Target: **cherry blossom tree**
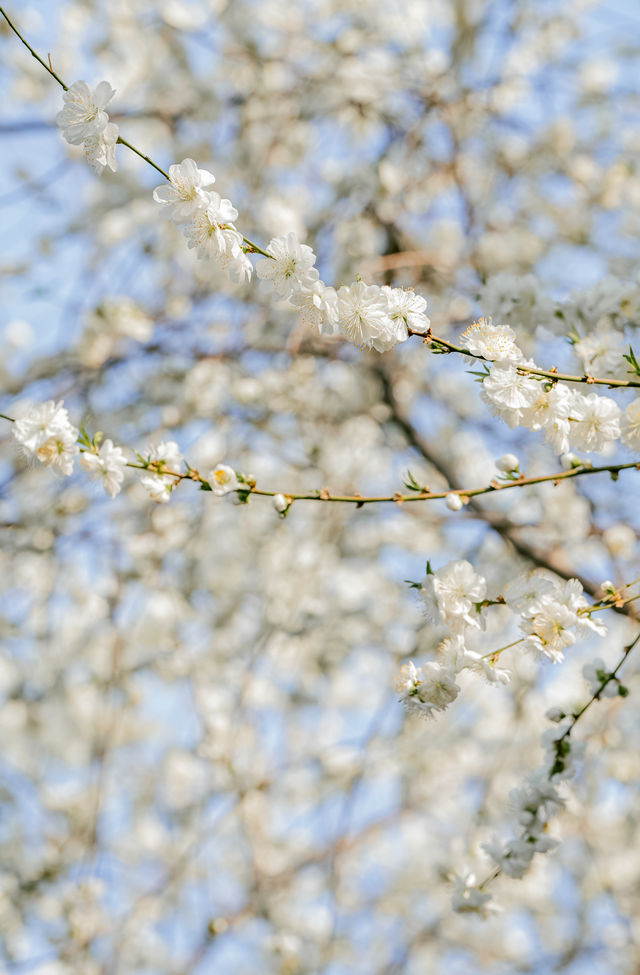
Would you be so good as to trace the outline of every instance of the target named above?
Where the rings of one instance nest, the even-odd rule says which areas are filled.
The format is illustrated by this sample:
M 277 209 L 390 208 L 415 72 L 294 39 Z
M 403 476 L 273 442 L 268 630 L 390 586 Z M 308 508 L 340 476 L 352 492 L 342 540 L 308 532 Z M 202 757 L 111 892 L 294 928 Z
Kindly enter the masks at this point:
M 583 0 L 572 5 L 505 0 L 306 1 L 61 2 L 0 8 L 5 93 L 4 296 L 0 461 L 2 465 L 0 964 L 2 971 L 54 975 L 232 975 L 252 971 L 297 975 L 551 971 L 633 973 L 640 966 L 637 713 L 640 571 L 636 494 L 640 467 L 639 226 L 635 13 Z

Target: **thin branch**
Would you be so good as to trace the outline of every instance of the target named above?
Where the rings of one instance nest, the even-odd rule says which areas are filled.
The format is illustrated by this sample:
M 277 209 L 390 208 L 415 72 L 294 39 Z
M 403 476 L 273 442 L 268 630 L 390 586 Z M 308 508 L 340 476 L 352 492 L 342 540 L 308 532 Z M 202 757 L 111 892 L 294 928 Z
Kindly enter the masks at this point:
M 0 12 L 10 28 L 17 36 L 31 54 L 58 83 L 66 92 L 69 88 L 62 80 L 49 64 L 42 59 L 21 34 L 8 16 L 4 9 L 0 6 Z
M 501 491 L 544 483 L 557 483 L 577 477 L 591 474 L 608 473 L 615 478 L 624 470 L 640 470 L 640 461 L 622 464 L 606 465 L 595 467 L 585 463 L 570 469 L 533 477 L 522 476 L 508 481 L 491 480 L 490 484 L 472 488 L 455 488 L 433 493 L 428 487 L 405 494 L 398 492 L 386 495 L 331 494 L 328 488 L 302 493 L 283 490 L 266 490 L 258 488 L 253 480 L 242 481 L 241 486 L 228 492 L 247 497 L 253 495 L 267 497 L 284 496 L 290 504 L 295 501 L 313 501 L 354 504 L 358 509 L 368 504 L 389 503 L 400 504 L 425 501 L 442 500 L 453 494 L 468 502 L 472 498 Z M 194 481 L 208 490 L 212 490 L 210 482 L 194 468 L 187 464 L 187 473 L 168 469 L 161 460 L 148 462 L 127 462 L 126 466 L 133 469 L 142 470 L 175 480 L 176 484 L 186 480 Z M 81 453 L 92 453 L 84 441 L 78 441 Z M 0 413 L 0 419 L 16 422 L 14 418 Z
M 168 181 L 170 181 L 169 174 L 161 167 L 157 164 L 147 155 L 143 153 L 126 140 L 119 136 L 116 143 L 122 144 L 140 157 L 155 169 Z
M 561 381 L 594 385 L 602 385 L 612 388 L 640 388 L 640 380 L 621 380 L 605 378 L 598 378 L 585 374 L 581 376 L 569 374 L 559 373 L 554 369 L 546 370 L 513 363 L 519 374 L 537 376 L 555 382 Z M 419 332 L 409 329 L 409 334 L 415 337 L 422 338 L 425 344 L 433 347 L 435 352 L 448 353 L 455 353 L 472 358 L 486 364 L 489 361 L 465 348 L 440 337 L 433 335 L 430 330 L 425 333 Z

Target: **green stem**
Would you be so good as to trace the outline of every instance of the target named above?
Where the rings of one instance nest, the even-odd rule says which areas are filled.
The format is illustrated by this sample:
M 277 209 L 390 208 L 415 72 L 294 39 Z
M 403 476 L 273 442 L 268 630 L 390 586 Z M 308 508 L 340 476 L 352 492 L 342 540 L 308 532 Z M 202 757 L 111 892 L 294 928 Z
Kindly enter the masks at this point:
M 119 136 L 117 142 L 125 146 L 149 164 L 155 169 L 168 181 L 170 181 L 169 174 L 157 164 L 147 155 L 143 153 L 126 140 Z
M 270 259 L 275 259 L 273 255 L 264 250 L 245 236 L 243 236 L 243 241 L 248 245 L 247 252 L 256 253 Z
M 29 50 L 31 54 L 45 69 L 60 85 L 65 91 L 69 90 L 67 86 L 49 64 L 44 61 L 24 38 L 10 19 L 4 9 L 0 6 L 0 12 L 6 21 L 11 30 L 16 34 L 25 47 Z

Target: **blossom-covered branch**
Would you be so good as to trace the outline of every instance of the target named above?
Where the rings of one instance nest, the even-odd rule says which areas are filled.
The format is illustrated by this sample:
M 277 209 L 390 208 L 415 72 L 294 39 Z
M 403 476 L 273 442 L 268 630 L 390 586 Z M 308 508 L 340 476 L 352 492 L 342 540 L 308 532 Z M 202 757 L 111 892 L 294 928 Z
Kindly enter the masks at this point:
M 454 352 L 493 362 L 483 379 L 483 397 L 492 410 L 511 426 L 522 425 L 542 431 L 557 453 L 568 453 L 571 448 L 600 452 L 620 437 L 629 448 L 640 450 L 640 398 L 629 404 L 623 418 L 618 404 L 610 398 L 570 392 L 560 381 L 623 388 L 640 387 L 638 380 L 569 375 L 539 368 L 534 362 L 525 360 L 510 327 L 481 319 L 465 331 L 463 347 L 432 335 L 426 313 L 427 300 L 410 290 L 355 282 L 336 290 L 320 280 L 313 251 L 292 233 L 273 238 L 265 250 L 245 236 L 234 226 L 239 214 L 231 202 L 210 189 L 216 178 L 189 158 L 165 170 L 120 136 L 104 108 L 115 92 L 105 80 L 93 90 L 82 80 L 68 88 L 24 39 L 1 7 L 5 20 L 29 50 L 64 89 L 65 106 L 56 118 L 65 138 L 72 144 L 82 144 L 90 164 L 100 173 L 105 166 L 116 170 L 115 145 L 120 141 L 163 175 L 169 184 L 154 189 L 154 200 L 162 205 L 170 219 L 182 226 L 189 247 L 196 249 L 199 258 L 215 258 L 236 282 L 247 281 L 254 270 L 246 254 L 263 255 L 256 269 L 259 278 L 271 285 L 279 297 L 289 300 L 306 323 L 321 334 L 340 335 L 361 348 L 385 352 L 414 335 L 424 338 L 435 352 Z M 640 367 L 631 348 L 625 358 L 634 373 L 640 376 Z
M 547 828 L 550 818 L 562 809 L 566 803 L 555 787 L 563 781 L 573 777 L 584 754 L 585 743 L 571 741 L 571 735 L 577 723 L 595 702 L 604 698 L 626 697 L 630 692 L 617 676 L 629 656 L 640 640 L 640 631 L 626 647 L 613 669 L 609 670 L 600 658 L 583 667 L 583 675 L 592 687 L 592 693 L 586 703 L 572 712 L 566 713 L 557 708 L 550 709 L 547 716 L 556 726 L 543 734 L 543 745 L 546 751 L 546 759 L 542 766 L 528 777 L 525 786 L 510 793 L 511 803 L 523 828 L 519 837 L 506 843 L 497 840 L 484 844 L 484 848 L 497 866 L 483 881 L 476 885 L 474 875 L 469 875 L 454 882 L 453 905 L 457 911 L 486 913 L 490 906 L 491 895 L 487 893 L 487 887 L 502 874 L 518 879 L 524 876 L 530 867 L 535 855 L 551 851 L 558 846 L 558 841 L 547 835 Z
M 1 413 L 0 417 L 15 424 L 13 430 L 14 437 L 27 455 L 68 475 L 72 474 L 74 457 L 81 453 L 83 466 L 92 476 L 103 478 L 106 491 L 113 497 L 120 491 L 125 467 L 144 471 L 143 483 L 156 501 L 167 501 L 174 487 L 182 481 L 189 480 L 218 495 L 235 493 L 245 503 L 251 495 L 271 497 L 280 514 L 286 515 L 294 501 L 315 501 L 352 504 L 360 508 L 368 504 L 389 503 L 400 504 L 423 501 L 445 500 L 451 511 L 459 511 L 473 498 L 490 493 L 545 483 L 555 483 L 581 476 L 607 473 L 615 480 L 623 470 L 640 470 L 640 461 L 597 466 L 577 460 L 567 469 L 543 475 L 529 477 L 519 472 L 519 463 L 515 455 L 508 454 L 496 460 L 496 476 L 489 484 L 476 487 L 431 491 L 427 485 L 420 485 L 410 473 L 405 483 L 409 493 L 397 492 L 385 495 L 334 494 L 327 488 L 306 492 L 260 489 L 255 479 L 221 463 L 204 477 L 184 460 L 176 443 L 171 441 L 153 446 L 136 461 L 127 461 L 123 450 L 101 434 L 91 437 L 71 424 L 67 411 L 61 402 L 48 401 L 32 408 L 17 420 Z M 178 470 L 184 462 L 186 470 Z
M 621 380 L 613 378 L 598 378 L 587 374 L 579 375 L 560 373 L 554 368 L 547 370 L 541 369 L 536 366 L 516 362 L 517 374 L 535 376 L 548 379 L 552 383 L 560 382 L 583 383 L 590 385 L 602 385 L 611 388 L 640 388 L 640 380 Z M 417 331 L 409 330 L 410 335 L 419 338 L 436 353 L 455 353 L 478 360 L 485 361 L 489 359 L 494 360 L 492 356 L 472 351 L 468 348 L 454 343 L 433 334 L 430 329 L 426 333 Z M 480 319 L 475 325 L 488 332 L 487 326 L 495 331 L 499 331 L 498 327 Z M 468 334 L 474 326 L 467 330 Z
M 593 614 L 635 603 L 640 594 L 633 591 L 640 579 L 619 587 L 608 581 L 601 583 L 602 598 L 589 605 L 576 578 L 561 583 L 553 574 L 541 569 L 513 579 L 499 596 L 487 597 L 487 581 L 465 560 L 453 561 L 434 572 L 428 562 L 426 578 L 415 584 L 424 603 L 425 618 L 431 625 L 448 627 L 449 635 L 439 646 L 437 658 L 417 667 L 411 661 L 403 666 L 397 687 L 407 711 L 432 718 L 449 708 L 462 691 L 457 677 L 463 670 L 476 674 L 494 685 L 509 683 L 511 674 L 502 663 L 503 652 L 516 648 L 558 665 L 580 634 L 606 635 L 606 627 Z M 489 883 L 503 872 L 516 879 L 525 875 L 535 855 L 553 850 L 558 842 L 547 835 L 548 820 L 565 804 L 556 787 L 563 780 L 572 776 L 585 747 L 569 741 L 573 728 L 594 702 L 602 697 L 627 696 L 628 690 L 617 677 L 622 665 L 640 639 L 640 634 L 625 648 L 622 657 L 611 671 L 599 657 L 582 670 L 592 689 L 590 700 L 571 714 L 554 707 L 547 715 L 557 726 L 543 735 L 543 744 L 548 754 L 542 767 L 528 777 L 523 788 L 512 791 L 511 800 L 523 828 L 520 836 L 505 843 L 497 839 L 483 846 L 497 866 L 485 881 L 476 885 L 474 874 L 469 873 L 454 880 L 453 906 L 457 911 L 486 913 L 490 906 L 490 895 L 485 891 Z M 518 618 L 521 637 L 496 650 L 483 652 L 479 647 L 491 607 L 506 607 Z

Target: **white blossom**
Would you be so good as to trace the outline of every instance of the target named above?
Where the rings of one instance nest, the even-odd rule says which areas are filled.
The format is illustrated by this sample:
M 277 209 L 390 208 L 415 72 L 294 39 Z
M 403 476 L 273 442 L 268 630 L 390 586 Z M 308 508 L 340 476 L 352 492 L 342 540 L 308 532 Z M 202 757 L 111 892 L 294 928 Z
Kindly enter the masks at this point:
M 427 303 L 425 299 L 410 289 L 394 288 L 383 286 L 381 291 L 387 300 L 389 317 L 396 323 L 397 328 L 398 342 L 405 341 L 408 337 L 408 329 L 417 332 L 427 332 L 431 321 L 425 314 Z
M 338 320 L 338 305 L 337 294 L 334 288 L 326 286 L 321 280 L 317 280 L 309 287 L 294 293 L 290 296 L 291 301 L 299 311 L 303 323 L 314 329 L 320 334 L 335 334 Z
M 104 488 L 108 495 L 113 498 L 120 492 L 124 476 L 124 470 L 127 463 L 125 455 L 122 448 L 114 446 L 112 439 L 105 439 L 96 452 L 84 451 L 81 456 L 81 464 L 94 479 L 103 481 Z
M 253 273 L 253 266 L 243 249 L 243 239 L 239 232 L 227 227 L 225 234 L 227 246 L 225 251 L 219 257 L 221 265 L 232 281 L 242 284 L 250 280 Z
M 483 380 L 481 396 L 489 405 L 494 415 L 499 416 L 512 428 L 520 424 L 525 410 L 533 405 L 539 397 L 540 385 L 538 381 L 533 379 L 528 376 L 519 374 L 514 364 L 497 362 L 491 367 L 490 374 Z
M 463 508 L 464 504 L 460 495 L 456 493 L 451 492 L 446 495 L 445 501 L 448 508 L 452 511 L 458 511 Z
M 460 688 L 455 681 L 455 672 L 435 662 L 428 662 L 421 668 L 416 668 L 412 661 L 402 667 L 397 689 L 402 695 L 401 699 L 407 711 L 414 711 L 428 717 L 433 716 L 433 712 L 444 711 L 448 705 L 454 701 L 460 692 Z
M 531 406 L 522 410 L 521 414 L 520 423 L 531 430 L 545 430 L 545 440 L 550 443 L 557 453 L 565 453 L 569 448 L 570 423 L 569 419 L 571 412 L 572 400 L 572 391 L 565 385 L 561 383 L 556 383 L 548 390 L 543 383 L 539 383 L 539 396 Z
M 538 769 L 528 776 L 524 786 L 510 791 L 510 803 L 516 814 L 519 822 L 530 830 L 538 825 L 543 826 L 548 820 L 565 806 L 564 801 L 549 778 L 547 769 L 543 767 Z
M 580 360 L 586 374 L 599 377 L 624 378 L 628 370 L 628 364 L 623 358 L 625 347 L 623 334 L 609 327 L 596 329 L 586 336 L 577 340 L 572 348 Z
M 56 116 L 56 122 L 67 142 L 73 145 L 80 145 L 86 140 L 95 138 L 103 132 L 109 121 L 109 115 L 103 110 L 116 92 L 107 81 L 102 81 L 93 90 L 83 79 L 74 83 L 63 94 L 64 107 Z
M 244 239 L 232 222 L 237 218 L 238 213 L 229 200 L 222 198 L 215 192 L 209 192 L 206 208 L 197 209 L 183 229 L 189 248 L 195 248 L 199 258 L 216 259 L 234 281 L 242 282 L 250 279 L 253 271 L 252 265 L 244 250 Z
M 452 883 L 453 888 L 451 900 L 453 910 L 459 913 L 476 913 L 483 917 L 487 916 L 489 912 L 496 909 L 491 903 L 491 894 L 483 891 L 476 884 L 476 878 L 472 872 L 463 876 L 454 876 Z
M 115 155 L 116 144 L 119 136 L 118 126 L 113 123 L 109 122 L 102 131 L 84 140 L 83 147 L 88 162 L 97 174 L 101 174 L 105 166 L 115 173 L 117 170 L 117 163 Z
M 380 352 L 387 351 L 400 341 L 397 325 L 389 315 L 388 303 L 380 287 L 374 285 L 368 286 L 362 282 L 358 281 L 349 286 L 342 286 L 337 293 L 338 305 L 338 330 L 346 338 L 361 349 L 374 349 Z
M 505 590 L 505 598 L 510 608 L 521 614 L 520 627 L 525 636 L 524 648 L 544 655 L 556 662 L 562 661 L 564 650 L 576 642 L 576 634 L 590 629 L 601 635 L 606 631 L 603 624 L 588 613 L 589 605 L 578 579 L 559 580 L 546 570 L 539 569 L 525 577 L 521 577 L 508 584 Z
M 199 168 L 193 159 L 187 158 L 180 163 L 170 166 L 169 171 L 170 182 L 156 187 L 153 192 L 153 199 L 158 203 L 168 208 L 168 213 L 172 220 L 178 223 L 182 223 L 190 220 L 198 210 L 207 208 L 210 204 L 210 194 L 206 192 L 206 188 L 215 182 L 215 177 L 209 171 Z
M 482 844 L 483 848 L 489 855 L 497 866 L 506 874 L 515 879 L 520 879 L 526 874 L 536 853 L 549 852 L 557 847 L 558 841 L 548 836 L 528 836 L 524 838 L 512 840 L 503 845 L 499 840 L 488 843 Z
M 449 563 L 435 572 L 429 574 L 423 579 L 420 594 L 425 605 L 427 618 L 433 623 L 446 623 L 454 633 L 460 633 L 467 625 L 478 629 L 482 624 L 481 610 L 478 606 L 486 596 L 486 581 L 474 571 L 470 563 L 465 560 L 449 561 Z
M 183 459 L 177 443 L 173 441 L 166 441 L 150 447 L 146 455 L 146 461 L 155 465 L 156 471 L 145 470 L 141 478 L 141 484 L 146 489 L 153 500 L 165 504 L 169 499 L 175 483 L 175 478 L 168 474 L 163 473 L 164 470 L 170 471 L 174 474 L 178 473 Z
M 536 607 L 541 605 L 544 599 L 556 593 L 558 580 L 551 572 L 545 569 L 536 569 L 529 573 L 519 575 L 505 586 L 504 597 L 510 609 L 519 614 L 535 612 Z
M 575 615 L 578 632 L 586 632 L 591 631 L 601 636 L 605 635 L 607 631 L 606 625 L 598 616 L 593 617 L 589 611 L 589 604 L 583 590 L 582 584 L 576 578 L 562 581 L 558 581 L 555 600 L 564 605 Z
M 568 647 L 574 645 L 576 641 L 575 633 L 571 629 L 573 618 L 565 607 L 560 607 L 556 604 L 542 606 L 533 618 L 522 620 L 520 625 L 521 631 L 527 635 L 522 648 L 547 657 L 555 663 L 560 663 L 564 658 L 564 650 Z
M 625 446 L 637 452 L 640 452 L 640 396 L 629 403 L 622 418 L 622 441 Z
M 570 436 L 572 445 L 582 450 L 600 452 L 611 442 L 617 440 L 620 436 L 620 418 L 621 412 L 617 403 L 610 397 L 600 395 L 593 393 L 586 396 L 576 391 L 572 394 L 571 407 L 571 417 Z
M 217 257 L 230 251 L 234 245 L 242 246 L 242 237 L 233 225 L 233 221 L 238 217 L 238 212 L 228 199 L 221 198 L 215 191 L 207 193 L 208 203 L 194 212 L 189 223 L 184 226 L 184 233 L 190 248 L 197 248 L 197 255 L 201 258 Z
M 515 335 L 512 328 L 507 325 L 493 325 L 492 320 L 481 318 L 475 322 L 464 331 L 460 339 L 461 345 L 475 355 L 491 361 L 510 362 L 518 362 L 522 360 L 523 356 L 515 341 Z
M 13 436 L 24 450 L 28 457 L 37 459 L 47 466 L 54 466 L 67 476 L 72 473 L 74 459 L 80 450 L 77 443 L 78 431 L 70 422 L 67 411 L 62 401 L 57 403 L 51 400 L 32 407 L 13 424 Z
M 222 496 L 236 491 L 241 485 L 236 473 L 232 468 L 226 465 L 219 464 L 207 474 L 207 479 L 212 491 L 215 495 Z
M 318 280 L 318 273 L 314 266 L 316 257 L 310 246 L 299 243 L 296 233 L 291 232 L 286 235 L 273 238 L 265 250 L 274 257 L 258 259 L 256 266 L 256 273 L 261 280 L 270 282 L 277 294 L 284 298 L 299 294 L 306 294 Z

